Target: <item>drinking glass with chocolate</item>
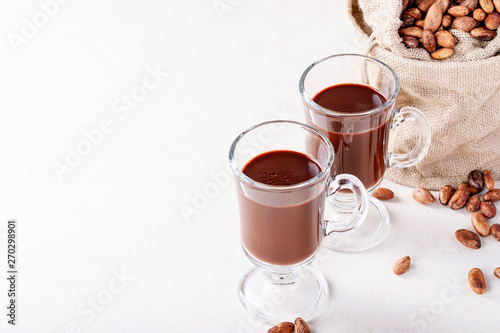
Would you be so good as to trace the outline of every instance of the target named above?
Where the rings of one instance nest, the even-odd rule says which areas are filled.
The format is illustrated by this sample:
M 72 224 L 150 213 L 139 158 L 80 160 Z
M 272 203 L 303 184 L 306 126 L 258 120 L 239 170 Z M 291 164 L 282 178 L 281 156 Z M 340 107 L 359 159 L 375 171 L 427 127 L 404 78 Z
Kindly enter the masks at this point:
M 334 147 L 335 157 L 332 167 L 332 175 L 346 173 L 354 175 L 360 179 L 370 194 L 382 181 L 387 168 L 392 167 L 404 168 L 414 166 L 424 158 L 429 148 L 431 140 L 430 127 L 423 113 L 412 107 L 394 108 L 400 87 L 400 82 L 395 72 L 386 64 L 373 58 L 356 54 L 341 54 L 327 57 L 315 62 L 307 68 L 300 78 L 299 88 L 305 109 L 306 123 L 321 131 L 330 141 Z M 384 206 L 376 199 L 370 196 L 370 204 L 367 218 L 360 227 L 344 233 L 326 243 L 327 248 L 342 251 L 357 251 L 367 249 L 381 242 L 390 232 L 389 216 Z M 419 137 L 417 144 L 406 153 L 388 151 L 390 129 L 398 126 L 404 122 L 413 122 L 417 129 L 416 133 Z M 355 201 L 350 193 L 339 193 L 329 199 L 341 214 L 349 214 Z
M 239 135 L 230 147 L 229 160 L 234 176 L 239 204 L 240 218 L 241 242 L 244 253 L 255 266 L 242 277 L 239 286 L 239 297 L 244 307 L 260 319 L 272 322 L 286 318 L 302 317 L 307 320 L 319 314 L 326 306 L 329 293 L 326 281 L 320 272 L 309 265 L 321 247 L 324 240 L 349 229 L 356 228 L 364 219 L 368 202 L 366 190 L 360 180 L 351 175 L 341 174 L 331 178 L 331 168 L 334 162 L 333 146 L 323 134 L 308 125 L 292 121 L 278 120 L 262 123 L 254 126 Z M 342 189 L 353 192 L 356 209 L 347 219 L 339 222 L 325 219 L 325 199 Z

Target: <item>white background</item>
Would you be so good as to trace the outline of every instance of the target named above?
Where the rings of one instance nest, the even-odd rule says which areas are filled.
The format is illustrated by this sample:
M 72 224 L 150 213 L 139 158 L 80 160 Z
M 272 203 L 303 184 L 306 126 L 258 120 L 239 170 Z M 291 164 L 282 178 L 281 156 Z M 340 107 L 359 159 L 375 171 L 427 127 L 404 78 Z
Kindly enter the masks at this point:
M 6 272 L 6 222 L 10 217 L 18 220 L 18 286 L 16 327 L 7 324 L 7 280 L 0 279 L 0 332 L 265 332 L 271 325 L 252 321 L 238 302 L 236 288 L 241 276 L 251 265 L 240 249 L 237 202 L 227 168 L 227 151 L 236 135 L 255 123 L 275 118 L 303 119 L 297 83 L 302 72 L 311 62 L 333 53 L 350 52 L 356 49 L 342 1 L 248 1 L 238 0 L 204 1 L 74 0 L 0 1 L 0 80 L 2 95 L 0 102 L 0 254 L 2 271 Z M 496 331 L 500 312 L 500 281 L 493 276 L 493 269 L 500 265 L 500 244 L 491 237 L 482 239 L 483 247 L 475 252 L 458 243 L 453 235 L 457 228 L 471 229 L 469 212 L 453 211 L 436 203 L 427 207 L 412 201 L 411 189 L 388 182 L 383 183 L 397 194 L 387 205 L 394 227 L 390 240 L 372 250 L 352 255 L 323 251 L 314 265 L 326 275 L 333 295 L 329 315 L 310 323 L 313 332 Z M 483 295 L 475 295 L 467 285 L 467 272 L 475 266 L 484 270 L 488 291 Z M 392 263 L 408 254 L 414 263 L 407 273 L 398 277 L 392 273 Z

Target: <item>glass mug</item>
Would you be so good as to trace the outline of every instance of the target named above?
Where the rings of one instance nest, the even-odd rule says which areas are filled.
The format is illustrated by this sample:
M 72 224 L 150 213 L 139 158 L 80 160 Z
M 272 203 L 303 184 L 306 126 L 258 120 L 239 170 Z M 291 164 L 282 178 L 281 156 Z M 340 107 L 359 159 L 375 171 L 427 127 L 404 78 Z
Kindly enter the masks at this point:
M 234 175 L 240 211 L 241 243 L 245 254 L 255 266 L 241 278 L 238 288 L 240 301 L 251 314 L 264 321 L 275 322 L 287 320 L 300 316 L 307 320 L 321 313 L 327 304 L 328 294 L 328 286 L 322 274 L 308 264 L 313 261 L 324 240 L 332 235 L 357 226 L 365 218 L 368 202 L 366 191 L 361 182 L 354 176 L 341 174 L 333 178 L 329 176 L 334 159 L 333 147 L 325 136 L 310 126 L 295 121 L 277 120 L 255 125 L 239 135 L 232 144 L 229 154 L 229 161 Z M 341 190 L 353 191 L 356 204 L 353 214 L 346 220 L 341 222 L 324 220 L 325 198 Z M 311 170 L 312 164 L 317 168 L 317 174 L 312 174 L 310 178 L 296 183 L 283 184 L 257 181 L 249 169 L 253 164 L 255 173 L 267 178 L 280 173 L 291 179 L 297 174 Z M 300 164 L 293 159 L 267 170 L 266 164 L 257 163 L 261 157 L 278 153 L 289 153 L 293 157 L 308 160 L 307 166 Z
M 306 123 L 322 132 L 332 142 L 335 152 L 335 158 L 332 169 L 332 175 L 344 173 L 352 174 L 360 179 L 369 193 L 374 191 L 383 179 L 385 171 L 390 167 L 408 167 L 416 165 L 424 158 L 430 146 L 431 138 L 430 126 L 422 112 L 412 107 L 395 108 L 395 103 L 400 87 L 400 82 L 395 72 L 386 64 L 376 59 L 356 54 L 341 54 L 327 57 L 315 62 L 306 69 L 300 78 L 299 87 L 305 110 Z M 370 204 L 368 217 L 360 227 L 342 235 L 326 245 L 332 249 L 342 251 L 355 251 L 367 249 L 381 242 L 390 232 L 389 216 L 384 206 L 377 200 L 370 196 Z M 410 152 L 403 154 L 392 153 L 388 151 L 390 129 L 408 121 L 414 122 L 419 132 L 419 140 Z M 354 200 L 351 194 L 339 193 L 330 199 L 342 214 L 350 214 Z

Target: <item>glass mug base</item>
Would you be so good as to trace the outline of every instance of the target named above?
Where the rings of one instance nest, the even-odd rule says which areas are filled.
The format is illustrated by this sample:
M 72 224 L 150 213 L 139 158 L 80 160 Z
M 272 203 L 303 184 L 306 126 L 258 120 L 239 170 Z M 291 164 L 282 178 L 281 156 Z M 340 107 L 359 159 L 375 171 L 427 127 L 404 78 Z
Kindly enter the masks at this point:
M 377 199 L 373 197 L 369 197 L 368 213 L 365 219 L 357 228 L 342 232 L 336 232 L 330 237 L 324 241 L 323 246 L 331 250 L 342 252 L 357 252 L 367 250 L 383 242 L 390 235 L 392 228 L 388 212 L 384 205 Z M 353 208 L 345 204 L 349 196 L 347 196 L 343 202 L 343 210 L 338 208 L 334 213 L 331 213 L 331 218 L 343 220 L 345 215 L 351 214 Z M 336 208 L 340 203 L 330 203 Z
M 300 317 L 307 321 L 319 316 L 326 310 L 328 303 L 328 297 L 329 293 L 327 283 L 323 275 L 317 270 L 310 266 L 306 265 L 294 268 L 293 274 L 295 278 L 291 281 L 287 281 L 283 283 L 279 283 L 276 278 L 276 274 L 257 267 L 252 268 L 241 278 L 238 288 L 238 292 L 239 300 L 248 312 L 254 317 L 259 320 L 274 324 L 279 322 L 288 321 L 293 321 L 296 317 Z

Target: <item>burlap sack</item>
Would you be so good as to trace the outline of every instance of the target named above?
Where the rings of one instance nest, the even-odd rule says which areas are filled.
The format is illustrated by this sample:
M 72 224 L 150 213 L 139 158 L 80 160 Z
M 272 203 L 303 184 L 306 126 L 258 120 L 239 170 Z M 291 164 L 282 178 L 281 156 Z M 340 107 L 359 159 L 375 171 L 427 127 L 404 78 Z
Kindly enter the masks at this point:
M 418 108 L 424 113 L 431 125 L 432 141 L 430 149 L 424 160 L 416 166 L 404 169 L 390 168 L 385 175 L 388 179 L 404 185 L 413 187 L 420 186 L 430 189 L 437 190 L 447 184 L 455 186 L 466 179 L 469 172 L 475 169 L 483 170 L 487 169 L 492 170 L 496 179 L 500 179 L 500 34 L 494 40 L 487 42 L 475 40 L 467 33 L 453 29 L 449 30 L 458 40 L 453 57 L 445 60 L 433 60 L 425 49 L 410 49 L 405 47 L 398 33 L 401 23 L 402 0 L 347 0 L 347 12 L 354 26 L 355 37 L 369 55 L 384 62 L 394 69 L 401 81 L 401 89 L 395 107 L 412 106 Z M 418 136 L 415 129 L 407 127 L 392 129 L 390 143 L 390 150 L 396 152 L 408 152 L 414 145 Z

